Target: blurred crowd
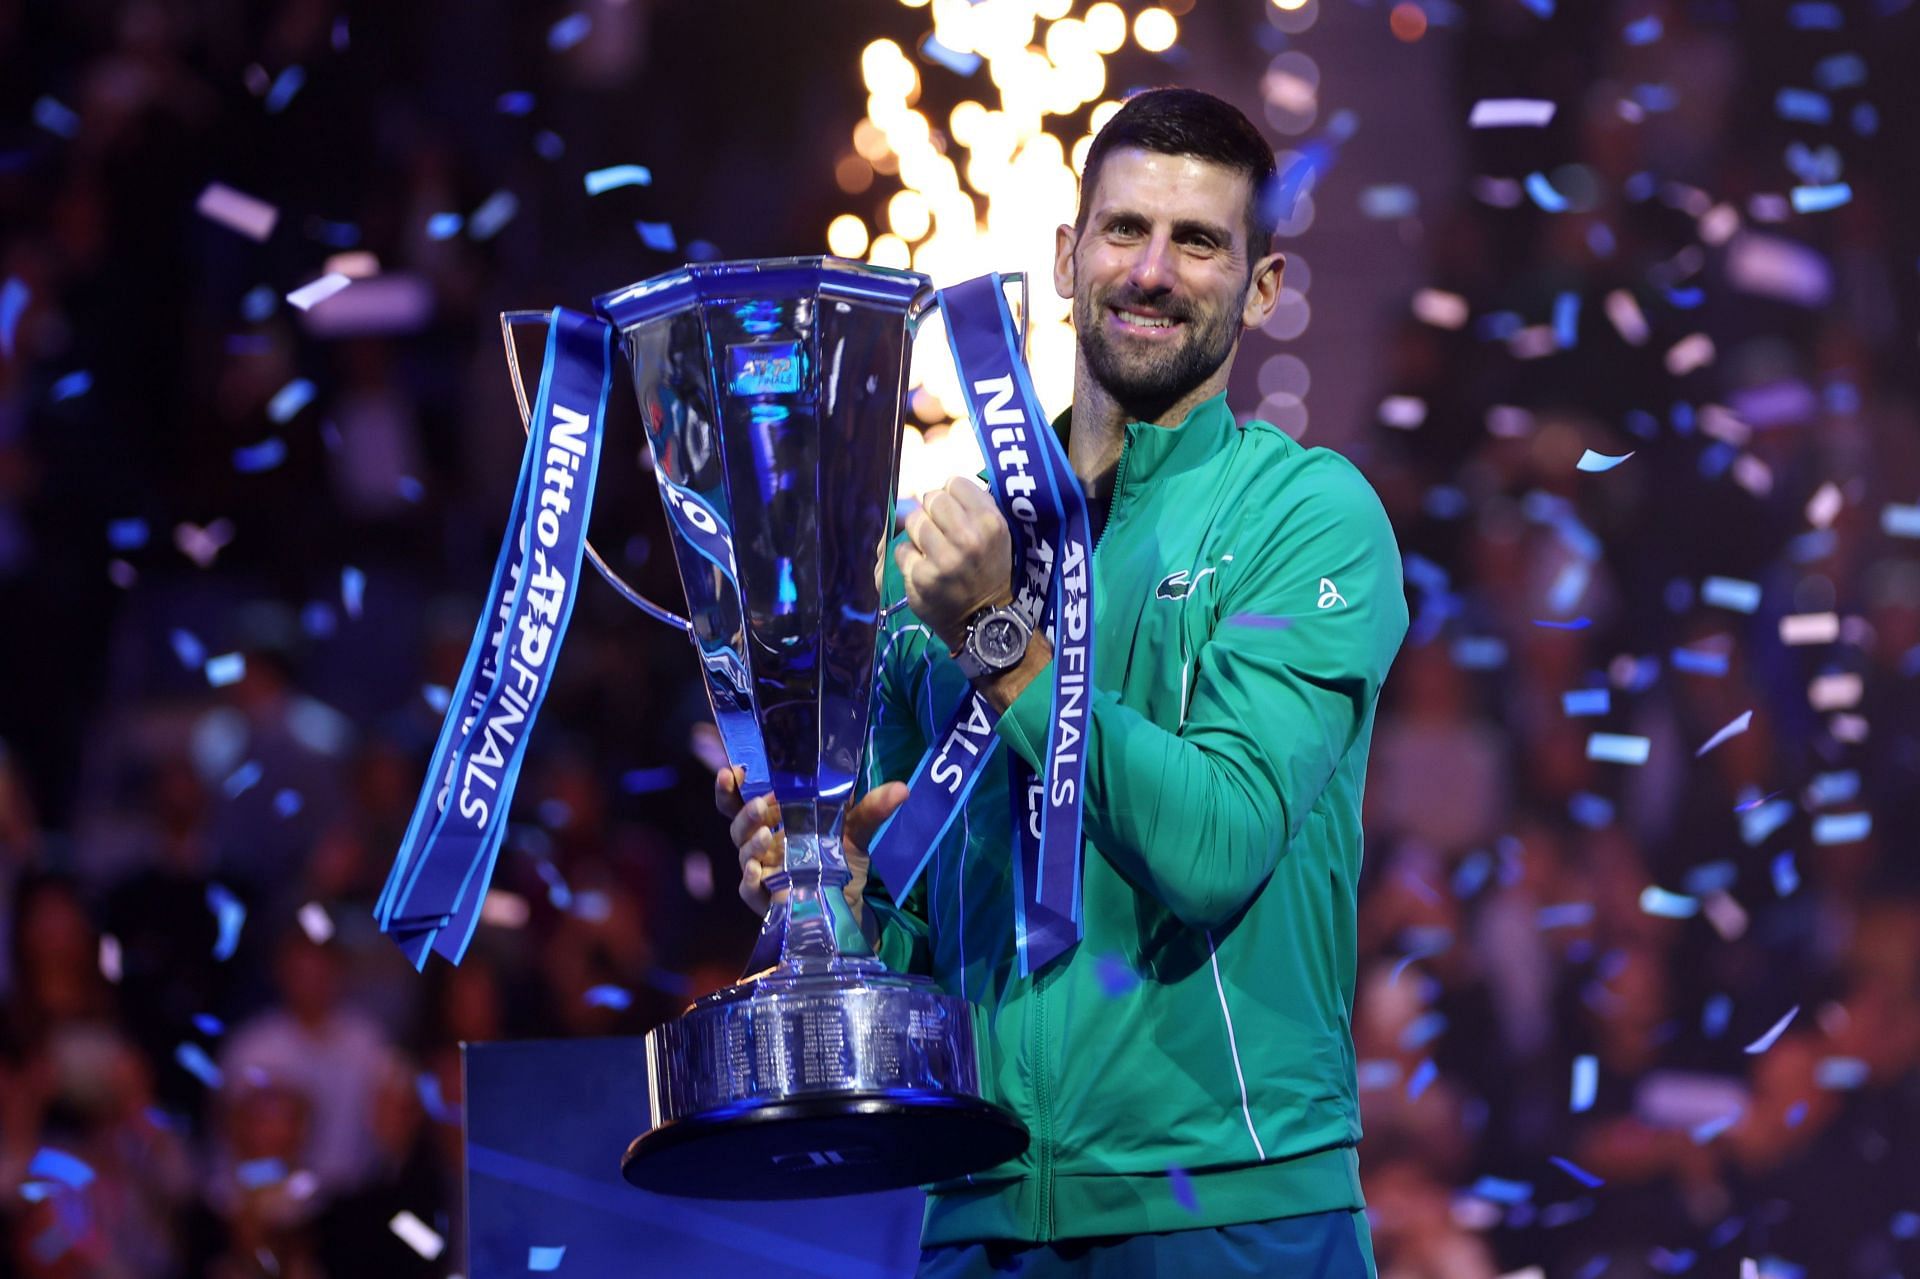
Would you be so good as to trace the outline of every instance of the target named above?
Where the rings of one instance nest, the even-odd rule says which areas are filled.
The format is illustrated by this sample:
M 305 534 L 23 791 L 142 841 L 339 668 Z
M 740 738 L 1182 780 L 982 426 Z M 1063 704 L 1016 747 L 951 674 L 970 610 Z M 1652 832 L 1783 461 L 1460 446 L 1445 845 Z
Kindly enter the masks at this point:
M 560 252 L 623 218 L 663 216 L 670 194 L 582 212 L 579 169 L 668 153 L 624 154 L 613 121 L 639 118 L 672 8 L 599 3 L 579 55 L 513 62 L 501 33 L 548 45 L 551 15 L 439 4 L 363 13 L 316 0 L 260 6 L 98 1 L 0 14 L 0 905 L 0 1277 L 460 1274 L 460 1042 L 638 1033 L 736 975 L 752 937 L 709 790 L 716 745 L 690 653 L 604 590 L 585 591 L 536 737 L 485 923 L 465 964 L 413 973 L 371 918 L 473 626 L 520 444 L 491 314 L 570 300 L 693 255 L 694 249 Z M 1455 198 L 1409 216 L 1430 284 L 1393 323 L 1382 416 L 1350 451 L 1383 496 L 1404 550 L 1415 627 L 1384 691 L 1371 768 L 1355 1038 L 1366 1131 L 1361 1158 L 1382 1274 L 1397 1279 L 1738 1273 L 1887 1276 L 1920 1269 L 1920 386 L 1916 385 L 1915 15 L 1901 2 L 1649 4 L 1426 6 L 1460 100 L 1534 96 L 1560 104 L 1546 130 L 1473 132 Z M 281 295 L 360 251 L 428 297 L 321 335 Z M 596 514 L 596 541 L 661 600 L 677 592 L 644 484 Z M 699 227 L 737 257 L 813 244 L 825 219 L 803 204 L 764 223 Z M 276 230 L 257 245 L 194 211 L 215 179 L 277 205 Z M 1594 757 L 1593 733 L 1643 741 L 1643 764 Z M 1787 192 L 1846 183 L 1839 207 L 1798 213 Z M 466 233 L 428 232 L 446 210 L 467 214 Z M 920 16 L 876 4 L 911 40 Z M 1586 450 L 1627 462 L 1583 471 Z

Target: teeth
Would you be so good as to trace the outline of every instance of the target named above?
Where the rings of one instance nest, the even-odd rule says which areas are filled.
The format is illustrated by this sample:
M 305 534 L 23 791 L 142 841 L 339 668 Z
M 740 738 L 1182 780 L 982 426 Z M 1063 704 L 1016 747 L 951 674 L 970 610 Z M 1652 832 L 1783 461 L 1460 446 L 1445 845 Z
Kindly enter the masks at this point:
M 1122 319 L 1132 325 L 1139 327 L 1171 327 L 1175 321 L 1165 317 L 1149 317 L 1122 310 L 1119 313 Z

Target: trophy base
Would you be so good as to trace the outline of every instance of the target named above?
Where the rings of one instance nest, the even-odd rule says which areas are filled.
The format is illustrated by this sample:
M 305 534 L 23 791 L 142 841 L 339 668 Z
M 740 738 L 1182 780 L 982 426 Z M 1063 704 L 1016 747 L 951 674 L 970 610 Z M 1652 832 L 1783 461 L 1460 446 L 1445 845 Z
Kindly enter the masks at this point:
M 976 1097 L 840 1094 L 776 1100 L 726 1113 L 697 1114 L 654 1129 L 634 1140 L 622 1161 L 622 1173 L 631 1185 L 655 1193 L 719 1200 L 783 1200 L 874 1193 L 938 1181 L 996 1165 L 1019 1154 L 1030 1142 L 1026 1128 L 1004 1109 Z
M 895 1190 L 982 1171 L 1021 1153 L 1030 1137 L 1018 1118 L 984 1098 L 970 1005 L 925 978 L 892 973 L 876 960 L 792 958 L 769 972 L 711 995 L 646 1036 L 650 1129 L 632 1142 L 621 1164 L 624 1177 L 635 1186 L 660 1193 L 715 1199 L 792 1199 Z

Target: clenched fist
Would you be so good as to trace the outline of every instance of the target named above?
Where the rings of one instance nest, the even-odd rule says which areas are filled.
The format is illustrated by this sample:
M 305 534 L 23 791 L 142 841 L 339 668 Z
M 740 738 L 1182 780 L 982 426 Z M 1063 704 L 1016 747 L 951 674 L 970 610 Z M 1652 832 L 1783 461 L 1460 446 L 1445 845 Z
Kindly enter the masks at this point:
M 919 507 L 904 522 L 908 540 L 895 547 L 895 557 L 905 583 L 906 598 L 912 612 L 954 651 L 964 642 L 968 620 L 982 608 L 1012 601 L 1012 534 L 994 499 L 971 477 L 960 476 L 922 497 Z

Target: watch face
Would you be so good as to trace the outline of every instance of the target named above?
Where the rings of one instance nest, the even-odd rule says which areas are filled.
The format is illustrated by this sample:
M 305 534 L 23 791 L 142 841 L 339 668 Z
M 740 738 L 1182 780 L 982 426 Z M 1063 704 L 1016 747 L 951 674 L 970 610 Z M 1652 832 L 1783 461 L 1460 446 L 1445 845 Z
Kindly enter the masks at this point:
M 1027 637 L 1024 629 L 1016 619 L 1004 616 L 995 616 L 982 620 L 975 633 L 975 646 L 980 658 L 993 665 L 1002 667 L 1014 664 L 1023 653 Z

